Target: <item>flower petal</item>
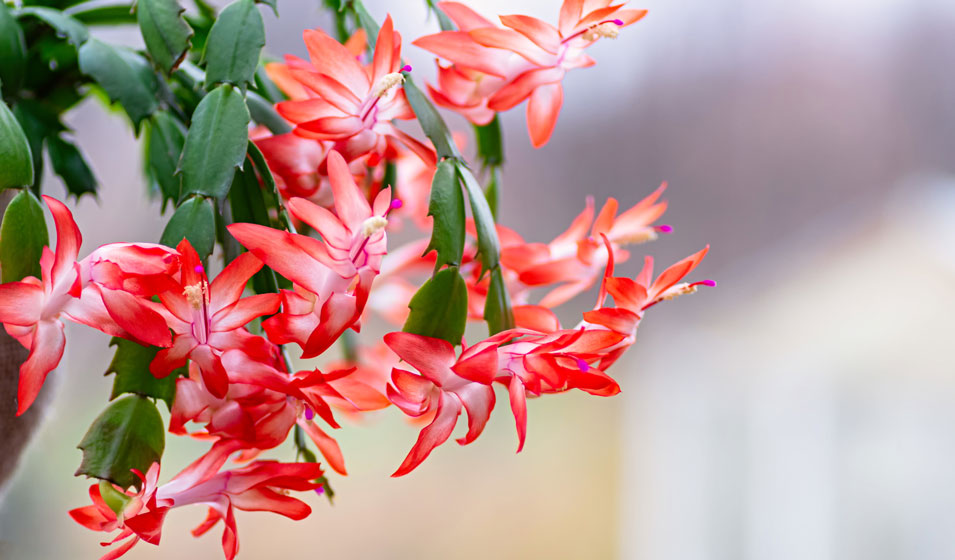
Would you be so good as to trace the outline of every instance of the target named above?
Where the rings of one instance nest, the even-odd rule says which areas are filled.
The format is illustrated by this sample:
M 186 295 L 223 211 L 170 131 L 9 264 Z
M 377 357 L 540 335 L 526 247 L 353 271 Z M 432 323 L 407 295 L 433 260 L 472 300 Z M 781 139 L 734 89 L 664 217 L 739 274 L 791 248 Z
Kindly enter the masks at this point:
M 44 303 L 44 290 L 38 285 L 22 282 L 11 282 L 4 284 L 0 284 L 0 323 L 24 326 L 32 326 L 40 320 Z
M 456 25 L 461 31 L 469 31 L 473 29 L 485 27 L 494 27 L 494 23 L 480 15 L 467 6 L 458 2 L 439 2 L 438 6 Z
M 313 257 L 294 241 L 293 234 L 268 227 L 255 224 L 240 223 L 228 225 L 227 229 L 238 241 L 266 264 L 281 275 L 315 293 L 323 291 L 324 280 L 329 271 L 327 267 Z
M 250 278 L 263 268 L 263 262 L 252 253 L 243 253 L 237 257 L 217 275 L 210 285 L 210 297 L 209 306 L 213 314 L 238 302 Z
M 281 305 L 281 295 L 273 293 L 248 296 L 241 299 L 232 305 L 221 310 L 214 315 L 211 321 L 211 329 L 218 332 L 228 331 L 242 327 L 257 317 L 275 314 Z
M 583 314 L 583 317 L 587 322 L 600 325 L 619 333 L 628 334 L 634 333 L 641 318 L 639 315 L 627 309 L 621 308 L 603 308 L 596 310 L 588 311 Z
M 451 375 L 451 367 L 456 361 L 456 356 L 452 345 L 445 340 L 404 332 L 393 332 L 385 335 L 384 341 L 389 348 L 402 359 L 414 367 L 427 378 L 438 385 L 442 385 Z
M 359 319 L 361 309 L 356 309 L 356 298 L 350 294 L 340 293 L 333 293 L 324 304 L 321 310 L 319 326 L 312 332 L 303 348 L 303 358 L 312 358 L 327 350 L 341 335 L 344 331 L 350 327 Z
M 559 83 L 565 73 L 563 69 L 555 67 L 539 68 L 526 71 L 496 92 L 488 101 L 488 108 L 497 111 L 506 111 L 528 98 L 537 90 L 548 84 Z
M 456 440 L 458 444 L 465 445 L 474 441 L 482 432 L 495 405 L 495 394 L 492 387 L 478 383 L 468 383 L 453 391 L 460 399 L 468 413 L 468 431 L 464 437 Z
M 179 335 L 174 338 L 172 346 L 159 351 L 150 364 L 150 371 L 155 377 L 160 378 L 167 376 L 174 370 L 185 365 L 190 353 L 198 344 L 196 340 L 190 335 Z
M 555 313 L 549 309 L 545 307 L 537 305 L 522 305 L 513 307 L 515 325 L 520 328 L 524 328 L 534 330 L 543 333 L 551 333 L 560 329 L 560 323 Z
M 515 419 L 516 428 L 519 440 L 518 453 L 522 450 L 525 441 L 527 420 L 526 395 L 524 385 L 518 375 L 512 375 L 509 384 L 509 400 L 513 415 Z
M 21 365 L 18 387 L 17 406 L 17 416 L 22 415 L 36 399 L 47 376 L 59 363 L 62 357 L 65 345 L 64 327 L 63 323 L 57 320 L 44 320 L 37 323 L 29 356 L 26 362 Z
M 268 488 L 259 487 L 250 489 L 237 495 L 231 496 L 231 501 L 235 508 L 245 511 L 266 511 L 279 514 L 294 520 L 300 520 L 306 518 L 312 511 L 310 507 L 299 499 L 284 495 Z
M 362 194 L 355 182 L 354 178 L 344 158 L 337 151 L 331 150 L 327 157 L 328 174 L 334 195 L 336 213 L 348 229 L 353 233 L 359 232 L 364 221 L 371 216 L 371 208 L 367 200 Z
M 392 18 L 388 14 L 380 29 L 377 37 L 372 64 L 371 84 L 376 84 L 382 77 L 391 72 L 395 71 L 400 60 L 400 38 L 397 38 L 394 29 Z
M 344 46 L 320 29 L 304 30 L 304 40 L 312 63 L 319 72 L 332 77 L 348 88 L 358 99 L 363 99 L 367 94 L 371 86 L 367 75 L 353 54 L 348 51 Z
M 346 116 L 328 116 L 299 123 L 298 127 L 310 133 L 313 137 L 330 140 L 345 139 L 353 135 L 362 130 L 363 126 L 362 120 L 358 116 L 348 115 Z
M 510 29 L 493 28 L 474 29 L 467 34 L 479 45 L 493 49 L 501 49 L 516 53 L 529 62 L 538 66 L 545 67 L 554 66 L 557 62 L 557 57 L 545 50 L 522 34 Z M 464 66 L 471 66 L 465 62 Z
M 423 462 L 435 447 L 442 444 L 451 436 L 458 417 L 461 411 L 462 405 L 458 398 L 449 393 L 442 392 L 434 419 L 429 425 L 422 429 L 415 444 L 400 466 L 391 476 L 396 477 L 402 476 L 410 472 Z
M 497 49 L 488 48 L 475 41 L 467 31 L 446 31 L 440 33 L 424 36 L 411 43 L 461 66 L 473 69 L 502 79 L 511 65 L 509 52 Z
M 665 270 L 654 282 L 648 291 L 650 295 L 651 299 L 664 292 L 681 280 L 699 264 L 703 259 L 708 251 L 709 245 L 702 250 L 676 263 Z
M 581 17 L 583 12 L 583 8 L 584 0 L 564 0 L 561 6 L 559 18 L 559 30 L 563 37 L 569 36 L 573 31 Z
M 57 238 L 55 254 L 55 261 L 51 273 L 51 281 L 54 285 L 60 276 L 68 273 L 76 261 L 82 241 L 82 237 L 70 211 L 63 203 L 46 195 L 41 196 L 47 204 L 53 217 L 57 234 Z
M 504 15 L 499 18 L 504 25 L 522 34 L 541 48 L 550 53 L 556 55 L 561 45 L 561 36 L 557 29 L 550 24 L 539 19 L 533 17 L 522 15 Z
M 222 365 L 220 358 L 210 346 L 202 344 L 195 347 L 189 354 L 189 358 L 199 366 L 202 375 L 202 379 L 206 387 L 211 394 L 216 397 L 221 398 L 225 397 L 228 391 L 229 383 L 228 375 Z
M 170 332 L 165 319 L 160 314 L 149 307 L 147 301 L 120 290 L 113 290 L 101 287 L 99 291 L 110 317 L 125 331 L 136 340 L 154 346 L 167 347 L 172 344 Z
M 275 108 L 278 113 L 287 120 L 296 124 L 306 122 L 325 117 L 337 116 L 341 116 L 342 112 L 336 107 L 323 99 L 317 98 L 309 98 L 311 99 L 282 101 L 276 104 Z
M 347 114 L 357 113 L 362 101 L 349 89 L 328 75 L 303 69 L 291 69 L 290 73 L 293 78 L 340 111 Z
M 347 475 L 342 452 L 339 445 L 336 440 L 323 431 L 314 421 L 308 421 L 299 423 L 304 429 L 332 469 L 343 476 Z
M 553 133 L 563 100 L 563 91 L 560 83 L 555 83 L 536 88 L 531 95 L 527 107 L 527 117 L 528 127 L 532 144 L 535 148 L 539 148 L 546 144 Z

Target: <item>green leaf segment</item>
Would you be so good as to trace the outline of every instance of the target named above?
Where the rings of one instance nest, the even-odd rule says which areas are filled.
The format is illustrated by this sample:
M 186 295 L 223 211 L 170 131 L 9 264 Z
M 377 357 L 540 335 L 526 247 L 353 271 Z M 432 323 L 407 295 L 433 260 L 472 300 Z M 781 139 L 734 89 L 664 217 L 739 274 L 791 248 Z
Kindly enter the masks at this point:
M 43 247 L 49 244 L 47 229 L 40 203 L 30 190 L 24 188 L 13 199 L 7 207 L 0 225 L 0 269 L 3 283 L 21 280 L 29 275 L 40 279 L 40 258 Z
M 133 473 L 132 469 L 145 473 L 153 463 L 159 461 L 164 449 L 164 425 L 156 405 L 146 397 L 138 395 L 127 395 L 111 403 L 95 420 L 78 446 L 83 452 L 83 459 L 75 475 L 84 475 L 110 481 L 123 488 L 140 485 L 140 479 Z
M 404 86 L 406 96 L 424 132 L 434 145 L 440 162 L 432 184 L 429 214 L 435 217 L 435 225 L 428 251 L 437 250 L 436 270 L 431 280 L 419 289 L 410 304 L 411 313 L 404 327 L 406 332 L 445 339 L 454 344 L 460 344 L 464 328 L 455 321 L 467 315 L 467 291 L 457 292 L 458 281 L 449 278 L 458 277 L 461 287 L 465 284 L 457 269 L 463 254 L 464 215 L 460 192 L 462 187 L 466 191 L 478 234 L 478 255 L 483 266 L 482 274 L 490 273 L 490 292 L 486 301 L 485 314 L 491 335 L 514 326 L 513 313 L 500 268 L 500 247 L 491 206 L 483 190 L 455 145 L 451 132 L 434 106 L 415 84 L 410 75 L 406 72 Z M 360 0 L 350 0 L 346 5 L 367 35 L 370 48 L 374 49 L 379 27 Z M 443 322 L 435 322 L 424 319 L 426 311 L 443 318 Z M 498 130 L 498 149 L 500 143 Z

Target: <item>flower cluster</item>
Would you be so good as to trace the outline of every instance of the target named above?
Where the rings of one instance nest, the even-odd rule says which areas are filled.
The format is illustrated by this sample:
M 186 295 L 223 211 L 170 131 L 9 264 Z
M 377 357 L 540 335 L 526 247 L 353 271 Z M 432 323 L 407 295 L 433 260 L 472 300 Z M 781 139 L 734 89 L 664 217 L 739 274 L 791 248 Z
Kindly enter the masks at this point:
M 310 507 L 287 492 L 326 489 L 324 471 L 296 437 L 304 462 L 282 463 L 258 458 L 295 435 L 306 434 L 332 471 L 346 475 L 345 459 L 330 431 L 341 427 L 335 412 L 353 417 L 393 406 L 424 427 L 394 476 L 409 474 L 452 435 L 461 412 L 467 412 L 467 429 L 457 442 L 464 446 L 480 436 L 495 406 L 498 383 L 515 420 L 520 452 L 528 429 L 527 399 L 577 389 L 600 397 L 618 394 L 621 386 L 607 371 L 634 342 L 645 313 L 658 303 L 715 283 L 685 280 L 705 256 L 707 248 L 654 275 L 651 256 L 636 278 L 614 276 L 614 265 L 629 258 L 628 246 L 651 241 L 673 228 L 657 223 L 665 211 L 664 185 L 623 212 L 612 198 L 598 211 L 591 199 L 563 234 L 546 243 L 528 241 L 504 226 L 484 223 L 470 200 L 474 218 L 460 222 L 462 250 L 453 264 L 439 255 L 431 235 L 438 231 L 431 189 L 439 164 L 436 149 L 398 129 L 393 121 L 416 119 L 403 84 L 410 68 L 401 61 L 401 37 L 388 17 L 378 32 L 371 57 L 365 53 L 363 30 L 343 45 L 319 29 L 304 32 L 310 60 L 293 57 L 267 65 L 267 73 L 287 98 L 275 106 L 292 131 L 284 134 L 251 131 L 283 198 L 280 208 L 301 231 L 256 223 L 228 223 L 227 233 L 245 249 L 210 280 L 204 259 L 186 238 L 173 247 L 139 243 L 109 243 L 77 261 L 82 238 L 69 210 L 60 201 L 44 196 L 56 224 L 56 250 L 43 249 L 40 277 L 0 285 L 0 323 L 31 352 L 19 373 L 18 414 L 27 410 L 64 353 L 64 320 L 84 324 L 116 337 L 159 348 L 147 369 L 157 379 L 176 376 L 168 432 L 208 440 L 208 451 L 165 484 L 159 485 L 159 462 L 135 471 L 138 483 L 126 488 L 104 482 L 89 489 L 93 504 L 70 512 L 74 519 L 92 530 L 117 533 L 105 558 L 118 558 L 141 540 L 158 545 L 165 515 L 175 507 L 205 503 L 210 515 L 193 533 L 202 534 L 222 520 L 224 554 L 231 560 L 239 550 L 234 509 L 275 512 L 297 520 L 309 515 Z M 503 29 L 456 1 L 438 5 L 457 27 L 413 41 L 448 61 L 429 90 L 433 101 L 481 126 L 525 100 L 532 144 L 542 147 L 552 135 L 563 97 L 561 82 L 567 70 L 594 65 L 584 49 L 642 18 L 645 12 L 602 0 L 564 0 L 557 26 L 526 16 L 501 16 Z M 487 321 L 487 300 L 501 298 L 510 325 L 477 342 L 429 336 L 406 326 L 421 279 L 450 268 L 461 280 L 467 321 Z M 322 356 L 349 331 L 378 319 L 396 326 L 379 344 L 351 347 L 344 360 L 294 372 L 286 348 L 296 346 L 305 360 Z M 562 326 L 553 309 L 598 285 L 597 303 L 572 326 Z M 388 235 L 410 221 L 423 233 L 421 238 L 389 250 Z M 279 289 L 249 293 L 253 277 L 264 272 L 288 282 Z M 487 236 L 496 236 L 494 262 L 489 266 Z

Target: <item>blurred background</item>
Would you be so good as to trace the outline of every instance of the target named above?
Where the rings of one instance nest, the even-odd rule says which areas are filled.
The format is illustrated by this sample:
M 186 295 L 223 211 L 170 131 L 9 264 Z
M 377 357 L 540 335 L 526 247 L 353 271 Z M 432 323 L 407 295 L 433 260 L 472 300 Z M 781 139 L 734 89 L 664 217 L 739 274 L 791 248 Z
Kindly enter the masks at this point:
M 314 496 L 312 517 L 297 523 L 269 514 L 239 513 L 240 558 L 602 558 L 662 560 L 943 559 L 955 558 L 955 366 L 952 361 L 955 297 L 955 10 L 949 0 L 667 0 L 631 2 L 650 9 L 649 17 L 591 49 L 599 65 L 567 75 L 564 106 L 553 140 L 541 151 L 530 148 L 521 107 L 503 115 L 507 145 L 502 220 L 530 240 L 547 241 L 565 228 L 590 194 L 632 205 L 666 179 L 674 234 L 641 248 L 618 270 L 634 276 L 644 251 L 669 264 L 711 243 L 712 250 L 695 277 L 718 279 L 719 287 L 654 308 L 644 321 L 636 347 L 612 370 L 624 392 L 610 399 L 570 393 L 530 402 L 528 444 L 518 456 L 511 414 L 499 406 L 482 438 L 468 447 L 443 445 L 416 472 L 399 480 L 388 477 L 414 442 L 416 431 L 393 412 L 337 432 L 351 475 L 332 478 L 336 504 Z M 72 522 L 65 511 L 87 503 L 87 482 L 70 476 L 81 458 L 75 447 L 110 391 L 105 334 L 73 328 L 44 425 L 0 505 L 0 557 L 6 559 L 97 558 L 100 537 Z M 163 226 L 156 204 L 144 199 L 137 141 L 119 115 L 103 118 L 104 108 L 87 101 L 69 119 L 102 184 L 100 200 L 84 199 L 75 207 L 87 252 L 106 241 L 158 239 Z M 161 549 L 140 543 L 127 558 L 220 558 L 219 530 L 195 540 L 187 532 L 206 515 L 199 507 L 168 516 Z M 266 12 L 269 53 L 304 55 L 302 28 L 330 25 L 316 1 L 279 0 L 280 20 Z M 433 60 L 409 40 L 438 29 L 418 0 L 365 1 L 379 21 L 390 11 L 405 39 L 404 54 L 420 77 L 433 77 Z M 522 12 L 556 22 L 557 0 L 480 0 L 470 4 L 486 15 Z M 167 477 L 204 447 L 180 439 L 167 441 Z M 137 46 L 137 31 L 117 29 L 107 36 Z M 585 297 L 567 309 L 567 320 L 593 300 Z M 53 178 L 45 188 L 57 196 L 65 191 Z M 448 116 L 454 127 L 467 131 L 465 120 Z M 291 449 L 273 455 L 291 460 Z

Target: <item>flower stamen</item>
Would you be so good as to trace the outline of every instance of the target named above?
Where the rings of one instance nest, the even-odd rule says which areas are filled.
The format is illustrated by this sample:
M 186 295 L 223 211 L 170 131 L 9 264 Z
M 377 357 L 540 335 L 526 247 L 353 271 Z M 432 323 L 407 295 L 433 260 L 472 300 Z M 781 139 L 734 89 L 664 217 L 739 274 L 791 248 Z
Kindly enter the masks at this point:
M 616 39 L 619 35 L 619 28 L 625 23 L 621 20 L 617 19 L 618 20 L 607 21 L 596 24 L 587 29 L 582 36 L 586 41 L 595 41 L 600 38 Z
M 200 310 L 205 302 L 205 289 L 203 283 L 199 283 L 183 287 L 183 292 L 190 306 L 195 310 Z
M 388 224 L 388 220 L 386 218 L 379 216 L 371 216 L 362 223 L 361 230 L 361 235 L 367 238 L 372 236 L 385 229 Z
M 403 74 L 399 72 L 394 72 L 385 75 L 381 78 L 372 91 L 372 97 L 380 98 L 388 94 L 393 89 L 403 83 L 405 78 Z

